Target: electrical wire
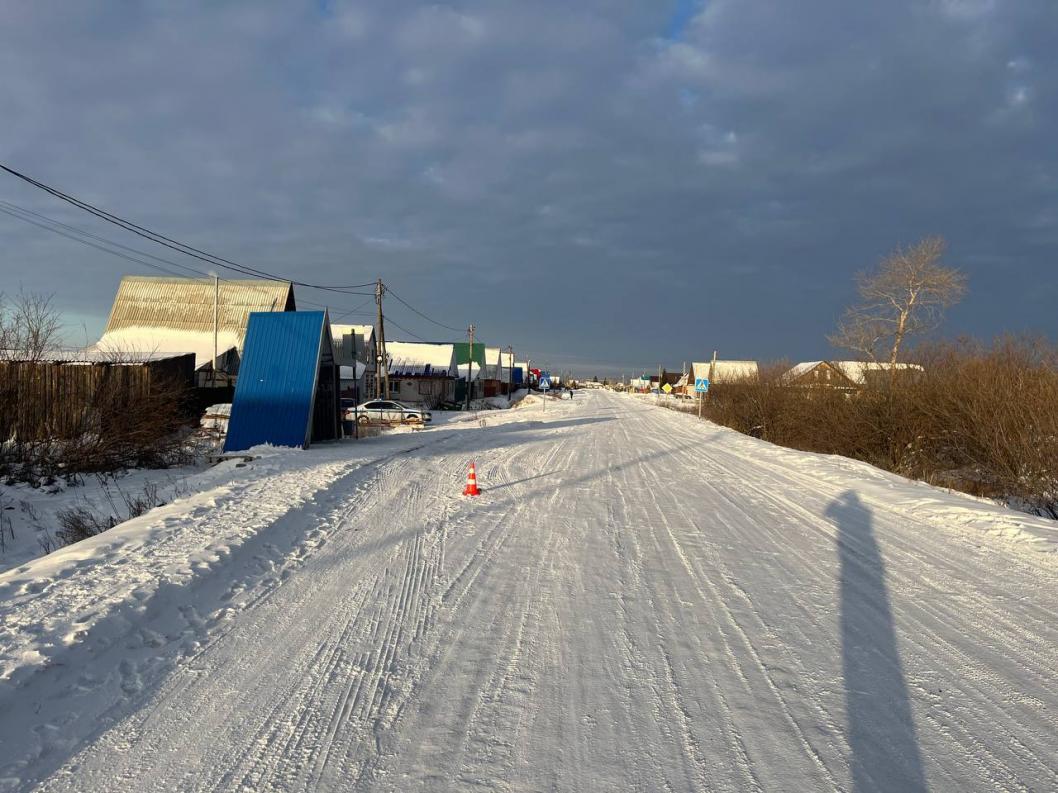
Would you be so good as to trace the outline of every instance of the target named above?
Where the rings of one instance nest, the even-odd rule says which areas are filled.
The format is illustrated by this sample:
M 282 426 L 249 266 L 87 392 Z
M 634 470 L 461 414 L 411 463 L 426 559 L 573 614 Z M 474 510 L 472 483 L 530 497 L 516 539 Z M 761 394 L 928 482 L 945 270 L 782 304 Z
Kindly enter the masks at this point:
M 41 190 L 94 216 L 143 238 L 205 263 L 257 278 L 287 281 L 297 286 L 342 294 L 373 296 L 373 293 L 359 292 L 353 290 L 375 286 L 375 282 L 352 285 L 320 285 L 278 276 L 267 271 L 241 264 L 194 247 L 129 221 L 39 181 L 0 162 L 1 170 Z M 11 216 L 124 259 L 174 275 L 180 275 L 160 266 L 136 257 L 146 257 L 203 277 L 209 276 L 194 268 L 123 245 L 7 202 L 1 202 L 11 209 L 0 209 Z M 462 334 L 465 330 L 438 321 L 413 306 L 384 284 L 384 289 L 405 307 L 423 319 L 444 329 Z M 26 217 L 17 212 L 30 214 L 81 236 L 76 237 Z M 100 243 L 136 254 L 130 256 L 94 243 L 81 237 L 92 238 Z M 418 339 L 424 339 L 393 322 L 395 326 Z M 359 307 L 340 315 L 344 316 L 358 312 Z M 301 301 L 312 306 L 311 301 Z
M 51 217 L 4 200 L 0 200 L 0 211 L 31 224 L 81 243 L 89 245 L 85 237 L 95 240 L 104 245 L 120 249 L 136 256 L 144 257 L 166 265 L 178 268 L 202 277 L 210 277 L 209 274 L 191 267 L 114 241 L 95 234 L 79 227 L 70 225 Z M 56 226 L 69 231 L 77 237 L 66 234 L 50 226 Z M 34 221 L 27 215 L 37 218 L 49 226 Z M 100 250 L 107 250 L 97 245 L 90 245 Z M 120 256 L 116 251 L 106 251 Z M 180 274 L 170 273 L 181 277 Z
M 385 321 L 421 342 L 427 343 L 431 343 L 422 337 L 410 331 L 397 323 L 388 316 L 386 316 Z
M 20 215 L 4 206 L 0 206 L 0 212 L 17 219 L 71 240 L 135 263 L 178 277 L 187 277 L 184 274 L 124 253 L 120 252 L 81 238 L 27 217 Z
M 424 319 L 445 329 L 460 333 L 465 333 L 467 329 L 453 327 L 445 324 L 433 319 L 409 304 L 398 295 L 391 288 L 387 286 L 386 291 L 402 304 L 409 309 Z
M 19 179 L 101 219 L 139 236 L 188 256 L 213 265 L 254 277 L 286 281 L 301 287 L 348 294 L 359 294 L 348 290 L 373 286 L 374 282 L 356 285 L 320 285 L 281 277 L 260 269 L 247 266 L 204 251 L 124 219 L 37 180 L 0 162 L 0 169 Z

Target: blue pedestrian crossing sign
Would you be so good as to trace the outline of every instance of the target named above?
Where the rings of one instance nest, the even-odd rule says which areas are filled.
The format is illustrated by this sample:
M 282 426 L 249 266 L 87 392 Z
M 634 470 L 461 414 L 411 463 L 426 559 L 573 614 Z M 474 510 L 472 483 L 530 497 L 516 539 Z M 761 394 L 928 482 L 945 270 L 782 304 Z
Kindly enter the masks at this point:
M 708 392 L 709 388 L 710 382 L 707 378 L 695 378 L 695 391 L 699 393 L 703 393 Z
M 541 390 L 549 390 L 551 386 L 551 382 L 549 376 L 545 374 L 541 376 L 539 386 Z

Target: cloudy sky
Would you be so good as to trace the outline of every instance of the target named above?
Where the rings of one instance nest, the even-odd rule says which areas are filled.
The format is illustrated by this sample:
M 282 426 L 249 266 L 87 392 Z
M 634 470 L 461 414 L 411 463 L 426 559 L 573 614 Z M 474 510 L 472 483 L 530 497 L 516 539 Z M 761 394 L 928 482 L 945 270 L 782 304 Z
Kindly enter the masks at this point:
M 1054 0 L 706 0 L 556 0 L 414 3 L 401 0 L 219 3 L 41 2 L 0 6 L 0 161 L 127 218 L 233 260 L 319 283 L 361 283 L 380 276 L 413 306 L 453 327 L 475 322 L 485 340 L 585 374 L 678 365 L 718 349 L 721 357 L 811 359 L 832 354 L 824 338 L 853 294 L 853 276 L 897 246 L 937 233 L 949 240 L 948 261 L 969 275 L 970 294 L 950 316 L 945 331 L 990 336 L 1007 330 L 1058 334 L 1058 8 Z M 149 270 L 0 214 L 0 289 L 53 292 L 76 341 L 99 334 L 121 274 Z M 0 173 L 0 200 L 163 256 L 167 252 L 98 222 Z M 436 340 L 453 336 L 392 301 L 392 319 L 412 333 Z M 298 291 L 300 300 L 331 304 L 333 314 L 363 308 L 363 298 Z

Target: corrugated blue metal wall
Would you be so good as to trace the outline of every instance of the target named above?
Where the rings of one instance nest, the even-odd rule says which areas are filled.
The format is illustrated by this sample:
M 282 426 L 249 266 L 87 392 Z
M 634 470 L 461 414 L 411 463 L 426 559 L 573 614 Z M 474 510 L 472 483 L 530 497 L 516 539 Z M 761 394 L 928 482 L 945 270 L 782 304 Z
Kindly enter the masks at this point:
M 250 316 L 224 451 L 240 451 L 262 443 L 283 446 L 304 447 L 309 439 L 315 385 L 325 318 L 324 312 L 252 312 Z

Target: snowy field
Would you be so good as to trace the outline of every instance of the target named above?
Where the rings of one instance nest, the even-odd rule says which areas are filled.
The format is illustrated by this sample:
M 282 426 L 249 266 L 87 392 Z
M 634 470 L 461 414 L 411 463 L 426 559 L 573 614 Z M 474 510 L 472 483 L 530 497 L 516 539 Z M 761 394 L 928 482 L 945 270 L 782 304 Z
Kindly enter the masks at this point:
M 233 461 L 195 475 L 188 495 L 92 539 L 0 573 L 0 790 L 101 791 L 512 790 L 609 791 L 1058 790 L 1058 524 L 905 480 L 852 461 L 785 450 L 623 395 L 580 392 L 574 401 L 528 399 L 516 410 L 482 413 L 481 418 L 300 452 L 271 450 L 240 468 Z M 481 498 L 461 498 L 468 460 L 476 460 Z

